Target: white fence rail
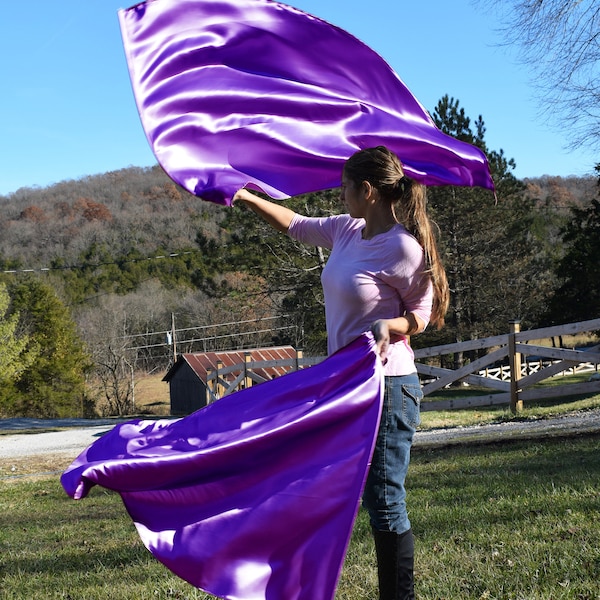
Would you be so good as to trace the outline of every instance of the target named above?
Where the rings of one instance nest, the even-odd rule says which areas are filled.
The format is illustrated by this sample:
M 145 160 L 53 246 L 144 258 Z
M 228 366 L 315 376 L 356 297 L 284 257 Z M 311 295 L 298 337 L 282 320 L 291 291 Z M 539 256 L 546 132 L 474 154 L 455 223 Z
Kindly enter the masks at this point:
M 502 365 L 498 367 L 484 369 L 478 372 L 479 376 L 502 381 L 510 381 L 511 375 L 510 365 Z M 554 377 L 559 377 L 581 373 L 593 373 L 599 371 L 599 366 L 593 363 L 583 363 L 569 367 L 554 375 Z M 562 361 L 547 361 L 539 360 L 532 362 L 526 362 L 521 365 L 521 376 L 522 378 L 533 373 L 539 372 L 543 369 L 558 363 Z

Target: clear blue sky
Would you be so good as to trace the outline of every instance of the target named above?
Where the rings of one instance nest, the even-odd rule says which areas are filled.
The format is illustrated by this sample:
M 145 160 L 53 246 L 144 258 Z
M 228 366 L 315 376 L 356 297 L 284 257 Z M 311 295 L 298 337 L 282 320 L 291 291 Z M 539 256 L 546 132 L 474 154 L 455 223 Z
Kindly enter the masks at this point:
M 0 137 L 2 144 L 0 175 L 0 195 L 6 195 L 22 187 L 41 186 L 131 166 L 148 166 L 156 163 L 146 141 L 135 106 L 122 46 L 117 11 L 134 3 L 117 0 L 38 0 L 16 1 L 4 0 L 0 17 L 0 71 L 3 77 L 0 98 Z M 526 70 L 516 64 L 516 53 L 501 46 L 497 19 L 469 0 L 426 0 L 409 2 L 405 0 L 291 0 L 287 3 L 342 27 L 373 48 L 393 67 L 416 97 L 431 112 L 444 93 L 459 99 L 467 114 L 474 119 L 481 113 L 487 127 L 486 139 L 491 150 L 502 149 L 517 162 L 516 176 L 522 178 L 546 174 L 566 176 L 590 174 L 600 157 L 584 151 L 565 151 L 566 135 L 548 128 L 540 117 Z

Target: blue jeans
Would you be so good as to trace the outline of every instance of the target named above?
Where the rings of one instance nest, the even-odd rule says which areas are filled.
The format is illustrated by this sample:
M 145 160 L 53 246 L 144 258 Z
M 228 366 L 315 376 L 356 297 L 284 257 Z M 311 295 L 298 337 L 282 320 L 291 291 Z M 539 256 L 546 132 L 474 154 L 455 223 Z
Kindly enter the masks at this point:
M 409 375 L 385 377 L 385 392 L 380 425 L 371 465 L 363 495 L 363 505 L 369 513 L 372 527 L 381 531 L 390 531 L 400 534 L 411 528 L 406 507 L 406 493 L 404 485 L 410 458 L 410 450 L 415 431 L 420 422 L 420 403 L 423 396 L 417 373 Z

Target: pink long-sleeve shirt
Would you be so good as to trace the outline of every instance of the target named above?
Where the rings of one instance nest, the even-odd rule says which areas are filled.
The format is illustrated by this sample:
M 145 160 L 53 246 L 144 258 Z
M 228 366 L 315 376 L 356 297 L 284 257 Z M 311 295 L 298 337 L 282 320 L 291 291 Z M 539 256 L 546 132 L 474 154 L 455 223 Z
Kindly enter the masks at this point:
M 367 240 L 361 237 L 365 223 L 363 219 L 356 219 L 346 215 L 318 218 L 295 215 L 288 229 L 290 237 L 304 243 L 331 249 L 331 253 L 321 277 L 324 293 L 329 355 L 344 346 L 369 329 L 375 320 L 395 318 L 412 311 L 427 324 L 431 316 L 433 293 L 430 277 L 425 273 L 424 252 L 417 240 L 399 223 L 388 231 Z M 414 355 L 406 337 L 401 337 L 389 347 L 385 369 L 385 375 L 405 375 L 415 372 Z

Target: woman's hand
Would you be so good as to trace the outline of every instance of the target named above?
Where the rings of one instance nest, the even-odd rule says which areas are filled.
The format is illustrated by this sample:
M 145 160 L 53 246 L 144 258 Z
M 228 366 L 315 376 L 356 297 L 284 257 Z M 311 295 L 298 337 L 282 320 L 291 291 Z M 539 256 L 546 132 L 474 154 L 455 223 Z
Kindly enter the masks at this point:
M 371 327 L 371 332 L 372 332 L 376 343 L 377 353 L 384 365 L 387 361 L 387 352 L 389 348 L 390 340 L 390 333 L 388 321 L 384 319 L 379 319 L 374 322 Z
M 240 188 L 235 194 L 232 199 L 232 205 L 236 200 L 246 201 L 250 202 L 259 198 L 244 188 Z
M 286 233 L 295 214 L 293 211 L 283 206 L 260 197 L 256 195 L 244 188 L 240 188 L 234 195 L 232 199 L 232 204 L 239 200 L 276 229 L 284 233 Z
M 391 319 L 379 319 L 373 322 L 371 328 L 377 347 L 377 352 L 383 363 L 387 363 L 387 354 L 390 343 L 398 341 L 402 336 L 408 338 L 412 335 L 420 333 L 425 329 L 426 325 L 420 317 L 413 313 L 408 313 L 404 316 Z

